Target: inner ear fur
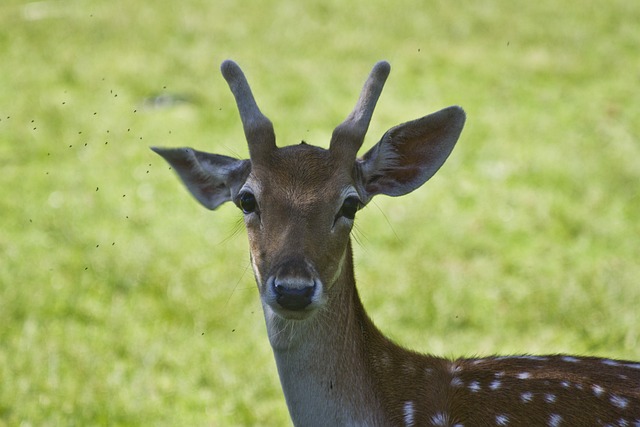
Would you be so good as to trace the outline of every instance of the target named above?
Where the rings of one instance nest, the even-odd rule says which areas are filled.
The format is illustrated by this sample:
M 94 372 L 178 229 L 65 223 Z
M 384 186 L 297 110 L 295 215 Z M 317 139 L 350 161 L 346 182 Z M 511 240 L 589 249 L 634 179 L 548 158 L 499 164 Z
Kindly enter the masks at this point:
M 360 184 L 366 194 L 367 200 L 378 194 L 393 196 L 404 195 L 418 188 L 434 175 L 447 159 L 454 147 L 464 126 L 466 116 L 461 107 L 452 106 L 418 119 L 395 126 L 385 133 L 381 140 L 355 163 L 359 171 L 358 175 L 362 181 Z
M 168 149 L 152 147 L 153 151 L 162 156 L 173 168 L 192 195 L 206 208 L 213 210 L 223 203 L 232 200 L 245 182 L 251 170 L 251 162 L 247 160 L 241 160 L 226 156 L 197 151 L 190 148 L 172 148 Z

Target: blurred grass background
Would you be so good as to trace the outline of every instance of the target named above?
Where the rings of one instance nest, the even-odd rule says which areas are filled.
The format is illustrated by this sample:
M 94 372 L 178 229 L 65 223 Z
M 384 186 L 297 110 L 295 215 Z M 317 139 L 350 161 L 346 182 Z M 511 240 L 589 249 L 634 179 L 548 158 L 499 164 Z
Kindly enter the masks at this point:
M 36 2 L 2 0 L 0 16 L 0 426 L 181 425 L 287 425 L 289 421 L 264 327 L 238 210 L 229 205 L 212 214 L 195 203 L 149 145 L 190 146 L 227 155 L 248 155 L 233 99 L 217 68 L 223 59 L 233 58 L 243 66 L 262 109 L 273 120 L 281 146 L 301 141 L 326 146 L 332 129 L 351 111 L 365 77 L 376 60 L 389 59 L 393 70 L 373 119 L 365 150 L 392 126 L 452 104 L 462 105 L 469 115 L 466 128 L 450 160 L 426 187 L 401 199 L 380 198 L 358 215 L 356 255 L 359 288 L 370 314 L 385 333 L 412 349 L 449 356 L 557 352 L 640 359 L 640 96 L 640 2 L 627 0 L 515 2 L 496 0 L 482 2 L 338 1 L 212 1 L 48 0 Z

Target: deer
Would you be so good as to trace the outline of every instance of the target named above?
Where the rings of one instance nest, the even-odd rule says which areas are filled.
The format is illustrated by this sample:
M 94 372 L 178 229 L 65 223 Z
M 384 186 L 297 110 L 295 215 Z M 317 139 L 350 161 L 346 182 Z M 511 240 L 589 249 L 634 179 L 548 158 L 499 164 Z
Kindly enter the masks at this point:
M 243 71 L 236 63 L 228 59 L 221 64 L 221 71 L 235 99 L 249 150 L 249 159 L 241 159 L 184 148 L 150 148 L 165 159 L 198 202 L 212 211 L 225 202 L 233 202 L 242 213 L 248 236 L 250 259 L 261 302 L 269 340 L 291 420 L 297 426 L 640 426 L 640 362 L 562 354 L 447 358 L 413 352 L 394 343 L 377 328 L 363 307 L 355 282 L 351 232 L 357 212 L 378 195 L 401 196 L 419 188 L 437 172 L 453 150 L 467 118 L 464 110 L 456 105 L 390 128 L 370 150 L 357 157 L 391 67 L 385 60 L 375 64 L 350 115 L 333 130 L 328 149 L 304 143 L 277 147 L 273 124 L 259 109 Z

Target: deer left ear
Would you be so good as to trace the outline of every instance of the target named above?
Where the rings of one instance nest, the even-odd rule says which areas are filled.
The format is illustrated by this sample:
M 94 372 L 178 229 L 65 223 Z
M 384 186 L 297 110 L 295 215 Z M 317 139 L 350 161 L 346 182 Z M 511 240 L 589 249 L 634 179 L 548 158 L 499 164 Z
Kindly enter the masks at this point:
M 466 115 L 460 107 L 452 106 L 422 118 L 396 126 L 387 131 L 380 141 L 360 159 L 356 160 L 356 167 L 360 169 L 361 186 L 364 190 L 367 201 L 377 194 L 385 194 L 391 196 L 400 196 L 408 193 L 419 187 L 432 177 L 447 159 L 459 137 L 464 126 Z
M 251 164 L 249 160 L 240 160 L 226 156 L 197 151 L 190 148 L 176 148 L 168 149 L 152 147 L 153 151 L 160 155 L 171 165 L 193 196 L 206 208 L 213 210 L 223 203 L 232 200 L 247 179 L 251 169 Z

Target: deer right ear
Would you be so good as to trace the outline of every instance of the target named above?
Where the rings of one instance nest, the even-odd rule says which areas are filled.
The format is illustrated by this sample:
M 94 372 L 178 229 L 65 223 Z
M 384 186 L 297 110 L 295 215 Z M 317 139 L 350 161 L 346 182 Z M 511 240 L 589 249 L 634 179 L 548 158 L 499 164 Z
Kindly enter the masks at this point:
M 459 137 L 464 125 L 466 116 L 460 107 L 452 106 L 422 118 L 399 125 L 389 130 L 376 145 L 361 158 L 357 160 L 356 167 L 360 169 L 360 186 L 364 189 L 365 203 L 376 194 L 385 194 L 391 196 L 398 196 L 406 194 L 414 190 L 431 178 L 447 159 Z
M 213 210 L 223 203 L 231 200 L 238 192 L 246 180 L 251 170 L 251 164 L 249 160 L 240 160 L 230 157 L 197 151 L 190 148 L 179 148 L 167 149 L 155 147 L 150 147 L 153 151 L 160 155 L 171 165 L 187 188 L 198 201 L 207 208 Z

